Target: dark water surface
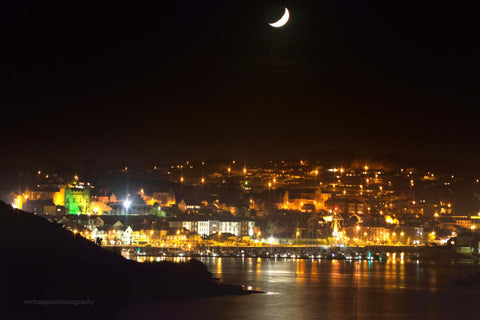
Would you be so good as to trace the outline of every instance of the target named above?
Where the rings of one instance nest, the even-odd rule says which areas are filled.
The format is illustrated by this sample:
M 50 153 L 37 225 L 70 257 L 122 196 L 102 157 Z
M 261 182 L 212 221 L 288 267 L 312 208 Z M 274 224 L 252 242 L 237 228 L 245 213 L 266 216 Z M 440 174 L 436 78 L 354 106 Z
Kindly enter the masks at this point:
M 462 286 L 451 285 L 451 281 L 460 275 L 476 270 L 477 265 L 463 265 L 446 263 L 390 261 L 383 263 L 377 261 L 299 260 L 278 260 L 249 258 L 245 259 L 233 258 L 206 258 L 202 260 L 213 274 L 225 283 L 245 285 L 267 293 L 245 296 L 231 296 L 163 303 L 148 303 L 127 306 L 116 314 L 117 319 L 323 319 L 480 319 L 480 287 Z

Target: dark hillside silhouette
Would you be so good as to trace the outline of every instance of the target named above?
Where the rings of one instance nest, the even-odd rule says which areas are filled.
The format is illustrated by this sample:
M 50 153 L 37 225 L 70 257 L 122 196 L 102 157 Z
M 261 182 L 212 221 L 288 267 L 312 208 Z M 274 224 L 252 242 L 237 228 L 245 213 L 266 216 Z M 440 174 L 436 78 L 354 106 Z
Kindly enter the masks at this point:
M 178 264 L 169 262 L 153 263 L 139 263 L 125 259 L 121 256 L 103 249 L 91 242 L 59 226 L 33 214 L 14 209 L 0 201 L 0 218 L 2 229 L 0 236 L 1 245 L 0 254 L 1 258 L 0 273 L 2 281 L 1 301 L 21 305 L 25 299 L 89 299 L 95 301 L 95 305 L 117 305 L 134 301 L 149 301 L 209 296 L 229 294 L 244 294 L 248 292 L 237 286 L 215 283 L 205 265 L 196 260 Z

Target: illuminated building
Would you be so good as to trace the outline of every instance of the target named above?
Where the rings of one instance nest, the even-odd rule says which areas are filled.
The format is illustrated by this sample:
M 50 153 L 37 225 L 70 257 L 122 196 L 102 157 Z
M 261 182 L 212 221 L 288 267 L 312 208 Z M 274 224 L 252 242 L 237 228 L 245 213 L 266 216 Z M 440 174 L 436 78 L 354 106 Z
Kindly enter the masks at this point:
M 198 217 L 196 219 L 188 220 L 177 220 L 169 221 L 169 228 L 185 229 L 203 236 L 208 236 L 219 232 L 226 233 L 230 233 L 236 236 L 253 236 L 255 225 L 255 221 L 246 219 L 236 219 L 231 217 L 227 219 L 223 218 L 216 220 L 206 218 Z
M 148 205 L 153 205 L 157 203 L 162 206 L 171 206 L 175 204 L 176 200 L 174 191 L 170 189 L 166 192 L 154 192 L 151 197 L 140 191 L 138 194 L 141 196 L 145 203 L 150 204 Z
M 64 206 L 64 194 L 65 188 L 59 188 L 56 186 L 35 186 L 37 187 L 27 188 L 24 195 L 31 200 L 51 200 L 57 206 Z
M 27 188 L 25 193 L 29 200 L 52 200 L 57 205 L 63 205 L 62 201 L 58 201 L 58 203 L 54 200 L 58 200 L 58 194 L 60 194 L 62 190 L 56 187 L 48 187 L 36 186 L 38 187 Z
M 317 210 L 324 210 L 326 201 L 331 198 L 331 193 L 324 193 L 318 190 L 314 192 L 295 192 L 285 191 L 283 199 L 283 203 L 277 205 L 278 209 L 295 210 L 306 210 L 309 206 L 313 206 Z
M 134 241 L 133 230 L 130 226 L 116 225 L 118 226 L 104 227 L 96 227 L 92 230 L 91 235 L 91 239 L 95 241 L 98 238 L 102 239 L 102 244 L 111 245 L 131 245 Z
M 90 212 L 96 215 L 99 215 L 109 213 L 113 210 L 112 209 L 110 206 L 103 202 L 97 201 L 91 201 L 90 204 Z
M 86 187 L 71 187 L 65 189 L 65 206 L 67 214 L 87 214 L 90 206 L 90 188 Z
M 194 213 L 198 213 L 198 212 L 201 208 L 205 206 L 203 203 L 192 201 L 190 201 L 183 199 L 179 202 L 178 207 L 181 212 Z

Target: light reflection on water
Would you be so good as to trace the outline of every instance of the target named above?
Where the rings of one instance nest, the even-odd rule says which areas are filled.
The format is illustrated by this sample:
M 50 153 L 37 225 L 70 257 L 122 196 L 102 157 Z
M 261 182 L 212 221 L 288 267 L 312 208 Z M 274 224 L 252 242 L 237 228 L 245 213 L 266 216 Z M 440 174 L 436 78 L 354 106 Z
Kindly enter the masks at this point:
M 474 288 L 453 286 L 450 282 L 458 276 L 460 269 L 464 274 L 477 269 L 475 265 L 459 267 L 453 264 L 405 262 L 397 257 L 385 263 L 374 261 L 357 261 L 285 259 L 235 258 L 205 258 L 199 259 L 205 263 L 214 276 L 227 283 L 249 286 L 267 293 L 247 296 L 232 296 L 164 303 L 151 303 L 129 306 L 119 314 L 121 319 L 137 319 L 166 316 L 170 319 L 183 319 L 195 316 L 195 319 L 368 319 L 436 319 L 457 318 L 470 315 L 474 310 L 479 290 Z M 186 261 L 185 257 L 180 258 L 163 258 L 172 261 Z

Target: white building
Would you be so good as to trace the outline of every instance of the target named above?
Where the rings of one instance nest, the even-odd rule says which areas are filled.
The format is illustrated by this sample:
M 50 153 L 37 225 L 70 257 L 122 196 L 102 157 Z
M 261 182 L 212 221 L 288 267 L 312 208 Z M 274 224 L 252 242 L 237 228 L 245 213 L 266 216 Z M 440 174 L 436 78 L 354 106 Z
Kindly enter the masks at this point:
M 112 245 L 127 245 L 132 244 L 133 234 L 133 229 L 129 226 L 126 227 L 122 226 L 112 227 L 108 228 L 100 227 L 95 227 L 92 231 L 92 240 L 96 240 L 97 238 L 101 238 L 103 244 Z
M 254 235 L 255 223 L 255 221 L 251 220 L 244 220 L 240 221 L 240 236 L 247 236 L 247 235 L 251 237 Z
M 253 236 L 254 233 L 255 223 L 253 220 L 240 220 L 236 221 L 228 220 L 224 221 L 214 220 L 199 220 L 197 221 L 170 221 L 169 224 L 170 227 L 179 229 L 184 228 L 192 232 L 198 233 L 201 236 L 208 236 L 219 232 L 226 233 L 230 233 L 236 236 Z
M 201 236 L 208 236 L 214 233 L 218 233 L 219 229 L 220 222 L 217 220 L 208 220 L 204 221 L 198 221 L 197 224 L 197 230 L 196 232 Z
M 132 244 L 133 234 L 133 229 L 129 226 L 125 227 L 123 227 L 117 228 L 117 238 L 122 241 L 122 244 L 127 245 L 128 245 Z
M 220 221 L 220 231 L 223 233 L 230 233 L 235 235 L 236 236 L 240 236 L 240 222 L 238 221 Z

